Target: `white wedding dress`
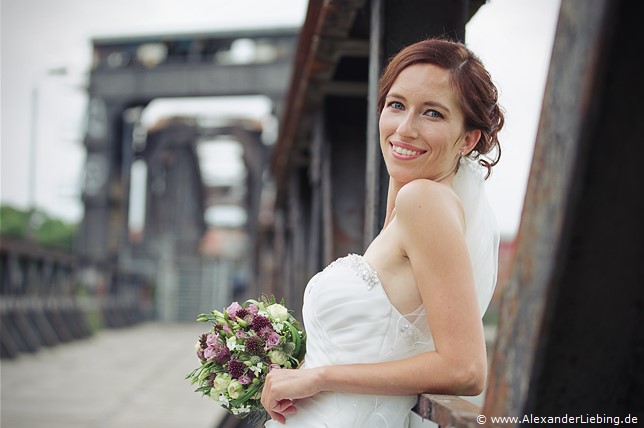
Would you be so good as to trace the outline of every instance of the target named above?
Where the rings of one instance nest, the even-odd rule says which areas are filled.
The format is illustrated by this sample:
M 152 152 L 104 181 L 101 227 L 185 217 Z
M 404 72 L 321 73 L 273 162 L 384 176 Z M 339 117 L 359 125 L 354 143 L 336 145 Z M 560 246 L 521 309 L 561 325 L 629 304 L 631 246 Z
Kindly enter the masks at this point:
M 303 319 L 307 336 L 306 368 L 343 364 L 371 363 L 395 360 L 435 349 L 423 307 L 410 314 L 400 314 L 390 302 L 375 272 L 361 255 L 352 254 L 335 261 L 311 279 L 306 288 L 303 305 Z M 265 427 L 330 428 L 401 428 L 407 426 L 409 413 L 418 396 L 382 396 L 329 392 L 324 392 L 296 403 L 297 413 L 286 417 L 286 426 L 274 421 L 267 422 Z
M 377 274 L 361 255 L 351 254 L 333 262 L 309 281 L 305 291 L 302 311 L 305 330 L 307 334 L 307 350 L 303 367 L 308 368 L 332 365 L 371 363 L 397 360 L 435 349 L 423 305 L 410 314 L 401 314 L 391 303 L 380 282 Z M 365 395 L 335 392 L 324 392 L 296 402 L 297 413 L 286 417 L 286 425 L 270 420 L 265 424 L 265 428 L 408 428 L 410 412 L 417 400 L 417 396 L 387 396 Z M 461 168 L 455 179 L 454 187 L 464 206 L 467 228 L 465 236 L 473 265 L 476 292 L 481 316 L 491 300 L 496 280 L 499 238 L 495 220 L 486 199 L 479 167 L 470 161 L 462 160 Z

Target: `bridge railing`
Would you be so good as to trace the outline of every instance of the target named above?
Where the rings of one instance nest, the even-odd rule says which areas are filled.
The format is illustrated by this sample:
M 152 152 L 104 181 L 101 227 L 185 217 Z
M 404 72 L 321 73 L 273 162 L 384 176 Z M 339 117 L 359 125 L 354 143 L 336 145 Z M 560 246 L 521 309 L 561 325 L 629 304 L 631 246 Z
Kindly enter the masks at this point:
M 41 247 L 30 242 L 2 237 L 0 245 L 0 341 L 2 358 L 13 358 L 22 353 L 33 353 L 42 348 L 89 337 L 94 330 L 102 327 L 111 328 L 124 327 L 142 321 L 149 312 L 145 306 L 145 289 L 137 277 L 129 274 L 108 269 L 102 270 L 100 274 L 92 276 L 94 280 L 83 279 L 77 258 L 71 253 Z

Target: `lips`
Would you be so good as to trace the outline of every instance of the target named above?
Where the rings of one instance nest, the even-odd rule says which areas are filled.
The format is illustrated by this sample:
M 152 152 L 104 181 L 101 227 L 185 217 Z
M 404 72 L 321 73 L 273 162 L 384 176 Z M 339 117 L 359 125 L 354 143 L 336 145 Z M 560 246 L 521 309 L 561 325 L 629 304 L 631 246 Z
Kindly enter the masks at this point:
M 421 150 L 411 145 L 405 143 L 399 142 L 390 142 L 392 149 L 392 154 L 395 158 L 402 159 L 406 160 L 413 159 L 427 152 L 427 150 Z

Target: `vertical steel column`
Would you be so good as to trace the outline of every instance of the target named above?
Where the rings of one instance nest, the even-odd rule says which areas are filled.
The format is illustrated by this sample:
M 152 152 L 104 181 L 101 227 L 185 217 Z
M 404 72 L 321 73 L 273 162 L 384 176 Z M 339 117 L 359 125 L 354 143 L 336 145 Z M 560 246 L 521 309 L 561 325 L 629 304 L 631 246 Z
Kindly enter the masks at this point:
M 452 1 L 436 0 L 407 0 L 403 2 L 390 0 L 371 0 L 369 79 L 367 134 L 367 162 L 364 241 L 365 248 L 379 232 L 383 224 L 386 208 L 386 198 L 388 187 L 388 175 L 380 151 L 379 143 L 377 101 L 378 80 L 382 70 L 389 59 L 403 47 L 428 37 L 444 35 L 457 40 L 464 41 L 465 27 L 469 14 L 469 0 Z
M 521 225 L 514 268 L 502 305 L 500 326 L 484 411 L 487 416 L 522 416 L 526 414 L 541 416 L 641 416 L 644 412 L 644 386 L 641 375 L 644 369 L 644 337 L 641 327 L 644 323 L 644 199 L 644 177 L 641 173 L 641 132 L 638 126 L 643 113 L 641 100 L 644 95 L 644 67 L 635 58 L 644 48 L 638 21 L 644 11 L 641 2 L 597 0 L 591 1 L 563 0 Z

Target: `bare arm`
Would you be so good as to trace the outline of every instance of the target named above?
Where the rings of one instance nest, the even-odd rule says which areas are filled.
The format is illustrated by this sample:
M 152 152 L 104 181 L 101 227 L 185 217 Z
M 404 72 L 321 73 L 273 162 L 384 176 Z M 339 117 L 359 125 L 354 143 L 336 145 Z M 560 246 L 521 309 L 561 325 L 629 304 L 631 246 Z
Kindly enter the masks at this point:
M 463 236 L 463 228 L 459 204 L 452 193 L 442 185 L 423 180 L 406 184 L 396 198 L 396 221 L 389 226 L 398 228 L 402 251 L 409 260 L 425 308 L 437 351 L 425 353 L 402 360 L 392 362 L 325 367 L 305 370 L 281 370 L 270 373 L 263 393 L 262 402 L 274 419 L 283 420 L 283 415 L 295 411 L 290 400 L 307 397 L 326 390 L 363 394 L 394 395 L 408 395 L 426 392 L 466 395 L 479 393 L 484 385 L 486 368 L 485 347 L 481 321 L 475 295 L 469 257 Z

